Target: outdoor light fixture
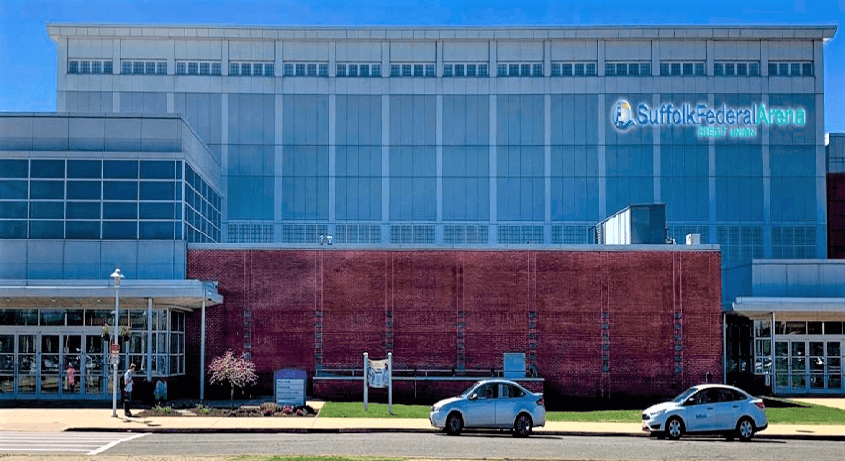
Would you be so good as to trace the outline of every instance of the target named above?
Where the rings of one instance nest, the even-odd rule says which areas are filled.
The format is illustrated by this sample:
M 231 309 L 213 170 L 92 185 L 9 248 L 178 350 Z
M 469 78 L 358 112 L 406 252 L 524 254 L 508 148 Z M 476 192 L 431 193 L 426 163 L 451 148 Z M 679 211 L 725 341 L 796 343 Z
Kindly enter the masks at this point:
M 325 238 L 323 234 L 320 234 L 318 238 L 318 241 L 320 245 L 323 245 L 325 241 Z
M 332 235 L 328 234 L 326 240 L 328 245 L 332 245 Z
M 119 308 L 119 290 L 121 279 L 125 277 L 121 273 L 119 268 L 116 268 L 114 272 L 109 276 L 114 280 L 115 294 L 115 318 L 114 329 L 111 336 L 114 338 L 114 345 L 118 348 Z M 112 417 L 117 417 L 117 399 L 118 377 L 118 366 L 119 360 L 113 360 L 113 410 Z

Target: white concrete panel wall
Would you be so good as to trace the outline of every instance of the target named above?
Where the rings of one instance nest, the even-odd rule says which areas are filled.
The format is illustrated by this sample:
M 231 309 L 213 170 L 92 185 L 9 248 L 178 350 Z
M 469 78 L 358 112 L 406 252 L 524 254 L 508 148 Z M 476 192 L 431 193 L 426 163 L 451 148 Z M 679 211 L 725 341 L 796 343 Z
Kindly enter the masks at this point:
M 89 58 L 112 59 L 114 51 L 114 41 L 110 39 L 68 39 L 67 56 L 69 59 L 80 58 Z
M 120 49 L 120 59 L 165 59 L 168 54 L 167 47 L 173 47 L 173 42 L 169 40 L 128 40 L 121 40 Z M 119 64 L 115 63 L 116 68 Z
M 651 44 L 647 41 L 623 41 L 609 40 L 605 42 L 605 59 L 609 61 L 626 60 L 642 60 L 646 61 L 651 60 Z
M 357 41 L 340 41 L 336 43 L 336 62 L 368 62 L 381 63 L 382 59 L 382 42 L 370 41 L 361 42 Z
M 760 50 L 761 42 L 758 40 L 746 41 L 710 41 L 713 45 L 712 50 L 713 59 L 718 60 L 759 60 L 761 55 Z
M 235 61 L 275 61 L 275 45 L 273 41 L 266 40 L 262 41 L 241 41 L 231 40 L 229 43 L 229 59 Z M 322 59 L 327 59 L 327 55 Z
M 282 49 L 282 55 L 283 61 L 328 61 L 329 57 L 329 42 L 307 41 L 284 41 Z M 230 50 L 233 42 L 230 42 Z
M 702 40 L 662 40 L 661 42 L 659 58 L 663 60 L 674 60 L 678 61 L 687 60 L 697 60 L 704 61 L 707 57 L 706 41 Z
M 174 55 L 176 60 L 213 60 L 217 61 L 221 60 L 223 55 L 222 48 L 222 41 L 218 40 L 174 40 Z
M 552 61 L 567 61 L 590 60 L 598 60 L 598 40 L 590 40 L 588 41 L 551 41 L 551 57 Z
M 499 41 L 497 53 L 499 61 L 537 61 L 542 62 L 544 57 L 544 42 L 540 41 L 533 42 L 517 41 Z
M 395 62 L 434 62 L 436 59 L 436 42 L 432 41 L 422 42 L 412 42 L 392 41 L 390 44 L 390 61 Z
M 442 55 L 445 62 L 484 62 L 489 60 L 489 42 L 485 41 L 479 42 L 474 41 L 470 42 L 462 41 L 445 41 L 443 44 L 443 51 Z

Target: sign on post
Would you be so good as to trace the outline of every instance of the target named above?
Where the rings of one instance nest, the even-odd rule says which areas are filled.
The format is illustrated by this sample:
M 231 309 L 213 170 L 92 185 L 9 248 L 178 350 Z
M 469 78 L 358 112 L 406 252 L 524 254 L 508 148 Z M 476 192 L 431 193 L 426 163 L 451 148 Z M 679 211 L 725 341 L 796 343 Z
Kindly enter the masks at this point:
M 367 411 L 368 401 L 368 391 L 369 387 L 380 388 L 388 388 L 388 394 L 389 414 L 392 414 L 392 353 L 388 353 L 387 359 L 379 360 L 370 360 L 367 352 L 364 352 L 364 370 L 363 374 L 364 388 L 364 410 Z
M 274 371 L 274 387 L 275 401 L 277 405 L 305 406 L 306 383 L 306 372 L 301 370 L 287 369 Z
M 110 351 L 109 364 L 113 366 L 117 365 L 119 362 L 119 356 L 120 348 L 119 344 L 111 344 L 110 347 Z

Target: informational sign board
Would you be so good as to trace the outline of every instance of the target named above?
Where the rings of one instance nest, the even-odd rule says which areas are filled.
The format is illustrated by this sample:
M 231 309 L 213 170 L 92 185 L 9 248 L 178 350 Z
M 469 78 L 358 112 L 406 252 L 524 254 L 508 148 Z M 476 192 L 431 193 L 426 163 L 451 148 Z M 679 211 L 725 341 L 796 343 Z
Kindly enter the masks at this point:
M 277 405 L 305 406 L 306 384 L 307 375 L 305 371 L 292 369 L 284 369 L 274 371 L 274 389 L 275 401 Z

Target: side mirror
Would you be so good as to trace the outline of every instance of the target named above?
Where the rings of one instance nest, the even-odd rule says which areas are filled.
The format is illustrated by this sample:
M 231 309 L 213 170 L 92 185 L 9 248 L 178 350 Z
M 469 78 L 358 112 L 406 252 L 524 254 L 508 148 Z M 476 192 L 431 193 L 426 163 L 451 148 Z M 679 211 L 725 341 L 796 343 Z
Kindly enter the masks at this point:
M 473 393 L 467 398 L 470 400 L 476 400 L 478 397 L 477 393 Z

